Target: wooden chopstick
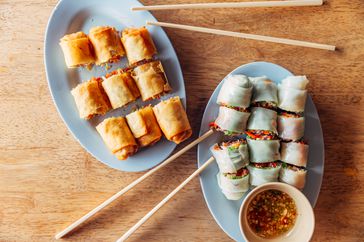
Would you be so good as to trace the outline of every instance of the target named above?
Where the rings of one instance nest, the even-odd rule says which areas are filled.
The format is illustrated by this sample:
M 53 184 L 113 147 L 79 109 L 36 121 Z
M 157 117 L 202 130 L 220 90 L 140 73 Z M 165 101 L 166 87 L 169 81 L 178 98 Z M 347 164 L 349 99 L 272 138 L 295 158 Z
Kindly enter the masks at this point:
M 122 236 L 116 241 L 119 242 L 124 241 L 128 238 L 142 225 L 155 213 L 164 205 L 176 194 L 186 185 L 195 177 L 199 174 L 206 168 L 214 161 L 214 157 L 210 157 L 201 167 L 196 170 L 185 180 L 176 188 L 159 203 L 142 218 Z
M 109 198 L 92 210 L 73 223 L 57 234 L 55 235 L 55 239 L 59 239 L 63 237 L 72 231 L 77 227 L 86 221 L 98 212 L 107 206 L 121 196 L 130 190 L 135 186 L 151 175 L 177 158 L 208 137 L 213 134 L 214 131 L 211 129 L 205 133 L 173 155 L 167 159 L 162 163 L 158 166 L 152 169 L 136 180 Z
M 305 6 L 316 6 L 323 5 L 323 0 L 290 0 L 288 1 L 271 1 L 249 2 L 238 2 L 216 3 L 207 3 L 185 4 L 161 5 L 153 5 L 136 7 L 132 7 L 131 10 L 135 11 L 146 10 L 161 10 L 184 9 L 197 9 L 220 8 L 241 8 L 264 7 L 282 7 Z
M 312 48 L 335 51 L 336 47 L 332 45 L 321 44 L 317 43 L 297 40 L 282 38 L 267 36 L 252 34 L 236 32 L 221 30 L 201 27 L 186 25 L 177 24 L 162 22 L 155 22 L 147 21 L 146 24 L 148 25 L 152 25 L 156 26 L 173 28 L 198 32 L 214 34 L 228 36 L 256 40 L 270 42 L 284 44 L 298 46 Z

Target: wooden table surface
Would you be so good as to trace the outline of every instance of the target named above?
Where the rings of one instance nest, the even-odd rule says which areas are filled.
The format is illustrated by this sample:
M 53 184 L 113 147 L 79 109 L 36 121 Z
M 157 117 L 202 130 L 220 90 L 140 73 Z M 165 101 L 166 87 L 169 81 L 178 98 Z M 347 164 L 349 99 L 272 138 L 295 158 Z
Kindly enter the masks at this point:
M 320 195 L 315 209 L 316 225 L 313 241 L 362 241 L 364 234 L 364 98 L 364 2 L 360 0 L 329 0 L 323 7 L 267 9 L 178 10 L 154 12 L 158 20 L 281 37 L 286 37 L 337 45 L 340 50 L 332 52 L 231 38 L 171 29 L 165 29 L 177 52 L 183 70 L 188 97 L 188 114 L 196 137 L 204 108 L 214 88 L 227 73 L 241 64 L 261 60 L 277 63 L 297 74 L 306 74 L 310 80 L 309 91 L 317 107 L 322 123 L 326 149 L 325 172 Z M 43 62 L 44 33 L 48 19 L 57 0 L 0 0 L 0 99 L 0 134 L 0 241 L 51 241 L 55 233 L 143 174 L 122 172 L 107 167 L 88 154 L 71 135 L 56 110 L 48 90 Z M 69 241 L 114 241 L 190 174 L 196 167 L 196 149 L 193 149 L 160 171 L 106 209 L 64 240 Z M 132 236 L 130 241 L 231 241 L 215 222 L 205 204 L 198 179 L 195 179 Z M 145 4 L 188 2 L 179 0 L 157 1 L 147 0 Z

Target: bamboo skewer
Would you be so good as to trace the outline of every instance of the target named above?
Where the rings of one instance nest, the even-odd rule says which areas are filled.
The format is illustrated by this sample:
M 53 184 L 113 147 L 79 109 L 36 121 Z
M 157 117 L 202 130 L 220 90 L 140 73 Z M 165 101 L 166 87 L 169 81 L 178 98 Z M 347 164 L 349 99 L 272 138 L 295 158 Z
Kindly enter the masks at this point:
M 215 34 L 219 35 L 235 37 L 247 39 L 257 40 L 276 43 L 291 45 L 305 47 L 320 49 L 326 50 L 335 51 L 336 47 L 332 45 L 321 44 L 317 43 L 297 40 L 282 38 L 267 36 L 252 34 L 236 32 L 221 30 L 201 27 L 186 25 L 176 24 L 164 22 L 155 22 L 147 21 L 146 24 L 148 25 L 152 25 L 156 26 L 173 28 L 192 31 L 206 33 Z
M 198 9 L 221 8 L 241 8 L 264 7 L 283 7 L 306 6 L 316 6 L 323 5 L 323 0 L 292 0 L 288 1 L 271 1 L 249 2 L 237 2 L 215 3 L 206 3 L 184 4 L 162 5 L 154 5 L 135 7 L 130 8 L 132 11 L 149 10 L 164 10 L 187 9 Z
M 121 237 L 116 241 L 119 242 L 124 241 L 128 238 L 141 226 L 155 213 L 164 205 L 176 194 L 186 185 L 195 177 L 199 174 L 206 168 L 214 161 L 214 157 L 210 157 L 202 166 L 195 171 L 185 180 L 176 188 L 159 203 L 142 218 Z
M 64 229 L 64 230 L 55 235 L 55 239 L 59 239 L 63 237 L 72 231 L 77 227 L 86 221 L 98 212 L 107 206 L 121 196 L 130 190 L 152 174 L 168 164 L 202 141 L 214 133 L 215 132 L 211 129 L 198 138 L 167 159 L 162 163 L 156 167 L 152 169 L 124 188 L 109 198 L 92 210 Z

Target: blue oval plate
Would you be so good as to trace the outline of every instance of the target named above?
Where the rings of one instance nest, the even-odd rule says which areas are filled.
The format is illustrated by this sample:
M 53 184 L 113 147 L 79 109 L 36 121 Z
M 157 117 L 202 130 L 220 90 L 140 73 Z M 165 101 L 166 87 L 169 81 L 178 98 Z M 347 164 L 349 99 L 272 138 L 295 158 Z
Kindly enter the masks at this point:
M 244 241 L 239 228 L 239 210 L 242 202 L 245 197 L 237 201 L 230 201 L 225 198 L 217 184 L 216 175 L 218 172 L 218 167 L 216 162 L 207 168 L 200 176 L 200 181 L 205 200 L 211 213 L 218 224 L 231 238 L 237 241 Z M 310 146 L 309 151 L 308 171 L 307 176 L 306 185 L 303 192 L 309 200 L 312 206 L 314 206 L 319 195 L 324 169 L 324 144 L 321 126 L 317 111 L 311 97 L 309 96 L 306 103 L 305 112 L 305 138 L 308 142 Z M 260 76 L 264 75 L 277 83 L 284 78 L 293 74 L 281 66 L 272 63 L 262 62 L 254 62 L 239 67 L 228 74 L 243 74 L 249 76 Z M 209 122 L 214 121 L 217 116 L 219 107 L 216 103 L 217 96 L 223 81 L 217 87 L 213 93 L 206 107 L 203 117 L 200 130 L 200 136 L 209 129 Z M 216 132 L 203 142 L 198 145 L 198 166 L 201 166 L 211 155 L 209 148 L 215 143 L 221 141 L 223 136 L 220 132 Z
M 90 121 L 86 121 L 79 118 L 77 109 L 70 91 L 81 82 L 89 79 L 93 76 L 102 76 L 115 69 L 126 66 L 126 58 L 106 72 L 104 67 L 95 67 L 90 71 L 83 69 L 70 69 L 66 67 L 62 51 L 59 45 L 59 39 L 66 34 L 81 31 L 88 33 L 91 27 L 101 25 L 109 25 L 121 30 L 127 27 L 140 27 L 145 25 L 146 21 L 157 21 L 148 11 L 131 12 L 130 7 L 135 6 L 142 6 L 137 0 L 107 0 L 103 1 L 95 0 L 82 1 L 66 0 L 61 0 L 55 8 L 49 20 L 45 37 L 45 65 L 49 88 L 56 106 L 63 120 L 71 132 L 83 147 L 97 159 L 109 166 L 124 171 L 142 171 L 150 168 L 160 163 L 173 151 L 176 145 L 164 139 L 153 146 L 140 150 L 136 154 L 125 161 L 118 160 L 109 151 L 96 131 L 95 126 L 107 117 L 125 115 L 131 111 L 136 105 L 141 106 L 158 103 L 159 99 L 144 103 L 140 100 L 127 106 L 126 108 L 114 110 L 103 116 L 96 117 Z M 166 99 L 172 96 L 180 96 L 185 106 L 186 97 L 183 77 L 179 62 L 173 47 L 165 32 L 160 27 L 153 27 L 149 29 L 158 50 L 158 57 L 162 62 L 173 91 L 161 99 Z

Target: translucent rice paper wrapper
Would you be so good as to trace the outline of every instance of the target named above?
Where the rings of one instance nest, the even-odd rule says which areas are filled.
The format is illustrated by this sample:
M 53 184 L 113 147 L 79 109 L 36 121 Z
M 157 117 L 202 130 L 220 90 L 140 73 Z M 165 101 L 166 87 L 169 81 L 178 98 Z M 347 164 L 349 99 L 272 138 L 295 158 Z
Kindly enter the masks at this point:
M 223 107 L 225 106 L 220 106 L 219 109 L 219 113 L 217 118 L 214 123 L 220 126 L 218 127 L 224 131 L 230 131 L 241 134 L 245 132 L 248 119 L 249 119 L 250 113 L 246 112 L 241 112 L 231 108 Z
M 220 172 L 217 174 L 217 178 L 218 184 L 223 193 L 228 200 L 239 200 L 249 188 L 249 174 L 239 179 L 230 179 L 225 176 L 221 173 Z
M 250 184 L 253 186 L 257 186 L 270 182 L 274 182 L 278 181 L 279 172 L 281 168 L 281 167 L 280 163 L 277 167 L 273 168 L 272 167 L 266 168 L 258 168 L 251 165 L 250 165 L 247 167 L 249 171 L 250 175 Z
M 255 107 L 251 109 L 251 114 L 248 121 L 247 129 L 250 130 L 267 130 L 277 134 L 277 112 L 269 109 L 259 107 Z
M 297 170 L 293 170 L 287 167 L 282 167 L 280 171 L 279 180 L 285 183 L 292 185 L 301 190 L 304 188 L 306 179 L 307 170 L 300 169 L 296 171 Z
M 284 110 L 294 112 L 303 112 L 304 110 L 307 97 L 307 92 L 306 87 L 309 81 L 307 80 L 306 76 L 292 76 L 284 79 L 280 82 L 282 83 L 278 85 L 278 107 Z
M 273 162 L 279 160 L 280 160 L 280 151 L 279 153 L 280 144 L 279 140 L 255 140 L 247 137 L 247 141 L 249 150 L 250 162 L 257 163 L 262 163 Z
M 287 142 L 282 142 L 281 145 L 281 160 L 285 162 L 286 163 L 291 164 L 297 166 L 306 167 L 308 158 L 309 145 L 301 143 L 294 142 L 290 142 L 286 143 Z
M 278 115 L 277 124 L 278 122 L 278 135 L 281 139 L 285 140 L 289 140 L 296 141 L 302 138 L 304 135 L 305 122 L 304 117 L 295 118 L 291 117 L 287 117 L 280 115 Z
M 257 102 L 261 102 L 265 101 L 266 102 L 270 102 L 276 104 L 278 104 L 278 89 L 276 84 L 265 76 L 260 76 L 262 77 L 249 77 L 253 85 L 253 94 L 251 102 L 253 103 Z
M 292 88 L 301 90 L 305 90 L 309 82 L 306 76 L 289 76 L 281 81 L 281 85 L 288 88 Z
M 253 87 L 248 78 L 244 75 L 229 75 L 225 80 L 218 95 L 217 100 L 217 104 L 221 105 L 224 104 L 230 106 L 245 108 L 249 107 L 251 99 Z
M 214 148 L 216 144 L 209 148 L 214 157 L 219 167 L 220 172 L 225 173 L 235 173 L 240 169 L 247 166 L 249 163 L 249 154 L 247 144 L 240 144 L 239 148 L 232 151 L 232 150 L 222 146 L 221 149 L 216 150 Z

